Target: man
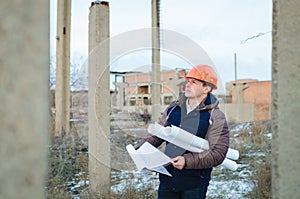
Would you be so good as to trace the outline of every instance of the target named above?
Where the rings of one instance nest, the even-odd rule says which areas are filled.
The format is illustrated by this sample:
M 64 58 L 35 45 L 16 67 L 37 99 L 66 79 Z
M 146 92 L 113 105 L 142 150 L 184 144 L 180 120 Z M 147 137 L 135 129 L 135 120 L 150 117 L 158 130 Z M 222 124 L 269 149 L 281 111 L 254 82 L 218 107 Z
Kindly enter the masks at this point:
M 175 125 L 195 135 L 208 140 L 210 149 L 198 153 L 187 151 L 168 142 L 166 144 L 165 153 L 172 158 L 172 163 L 165 168 L 171 173 L 172 177 L 161 174 L 159 177 L 160 183 L 158 191 L 158 199 L 205 199 L 207 190 L 211 176 L 212 168 L 222 163 L 226 156 L 229 146 L 229 135 L 227 123 L 224 113 L 218 107 L 218 99 L 210 92 L 217 88 L 217 75 L 213 68 L 207 65 L 195 65 L 185 77 L 187 81 L 184 94 L 178 98 L 178 100 L 171 103 L 164 113 L 159 124 L 166 126 Z M 157 148 L 165 141 L 153 135 L 148 135 L 135 147 L 137 148 L 147 141 Z

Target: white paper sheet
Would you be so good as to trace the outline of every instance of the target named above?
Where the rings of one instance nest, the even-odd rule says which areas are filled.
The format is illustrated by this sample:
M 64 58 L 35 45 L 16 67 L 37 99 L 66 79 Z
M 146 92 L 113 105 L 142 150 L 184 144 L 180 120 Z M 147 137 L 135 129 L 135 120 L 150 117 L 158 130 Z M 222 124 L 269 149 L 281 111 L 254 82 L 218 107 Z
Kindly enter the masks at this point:
M 129 154 L 134 162 L 136 166 L 139 171 L 146 169 L 161 173 L 170 176 L 172 175 L 165 169 L 164 165 L 170 163 L 171 159 L 166 155 L 162 152 L 147 142 L 146 142 L 137 150 L 136 151 L 132 145 L 127 145 L 126 148 Z

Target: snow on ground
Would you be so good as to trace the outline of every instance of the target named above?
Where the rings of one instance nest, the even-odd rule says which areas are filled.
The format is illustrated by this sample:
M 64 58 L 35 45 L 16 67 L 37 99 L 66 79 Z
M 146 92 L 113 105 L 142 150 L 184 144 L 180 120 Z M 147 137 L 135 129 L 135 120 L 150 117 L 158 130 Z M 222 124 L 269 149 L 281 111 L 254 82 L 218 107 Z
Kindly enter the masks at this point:
M 224 174 L 220 173 L 223 168 L 216 168 L 217 172 L 212 174 L 212 178 L 208 189 L 207 196 L 209 198 L 217 198 L 230 199 L 234 198 L 245 199 L 244 195 L 248 193 L 253 189 L 253 185 L 251 181 L 247 178 L 252 171 L 247 171 L 247 167 L 242 167 L 242 169 L 232 174 L 226 170 Z M 112 173 L 113 178 L 111 190 L 115 193 L 121 193 L 126 190 L 128 186 L 135 187 L 136 190 L 153 190 L 157 191 L 157 189 L 159 184 L 158 175 L 154 173 L 150 173 L 149 176 L 144 176 L 140 173 L 136 171 L 116 171 Z

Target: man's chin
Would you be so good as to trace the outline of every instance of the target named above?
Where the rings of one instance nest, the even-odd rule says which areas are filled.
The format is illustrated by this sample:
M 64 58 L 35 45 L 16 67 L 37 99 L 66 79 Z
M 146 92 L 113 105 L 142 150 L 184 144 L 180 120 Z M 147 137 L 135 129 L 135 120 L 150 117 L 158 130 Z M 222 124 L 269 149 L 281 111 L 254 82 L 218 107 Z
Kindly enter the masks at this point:
M 189 98 L 193 98 L 195 96 L 193 94 L 189 93 L 185 93 L 185 97 Z

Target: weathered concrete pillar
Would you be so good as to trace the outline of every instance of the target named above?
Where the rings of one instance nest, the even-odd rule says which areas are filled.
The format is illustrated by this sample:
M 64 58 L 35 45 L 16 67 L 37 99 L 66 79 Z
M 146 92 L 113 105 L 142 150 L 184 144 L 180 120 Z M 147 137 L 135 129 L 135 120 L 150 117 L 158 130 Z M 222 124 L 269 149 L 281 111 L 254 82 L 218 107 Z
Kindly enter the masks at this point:
M 118 82 L 114 82 L 114 84 L 118 87 L 117 100 L 117 105 L 118 109 L 122 111 L 124 107 L 124 93 L 125 95 L 124 90 L 125 88 L 129 86 L 128 85 L 127 83 Z
M 57 0 L 57 31 L 56 54 L 56 78 L 55 101 L 56 112 L 55 119 L 55 136 L 60 136 L 64 134 L 68 134 L 70 129 L 69 125 L 70 113 L 70 88 L 69 84 L 70 80 L 70 40 L 71 6 L 71 0 Z
M 184 82 L 186 80 L 184 79 L 171 79 L 173 80 L 169 80 L 165 81 L 170 85 L 170 88 L 174 97 L 174 99 L 173 100 L 178 98 L 180 93 L 180 84 Z
M 245 110 L 244 95 L 244 90 L 245 90 L 250 87 L 249 86 L 247 83 L 241 83 L 235 82 L 237 83 L 233 83 L 233 84 L 235 91 L 236 100 L 237 106 L 237 121 L 239 122 L 241 122 L 250 121 L 245 118 L 247 118 L 245 112 L 246 108 Z M 249 114 L 248 112 L 247 114 Z
M 0 55 L 0 133 L 0 198 L 22 198 L 26 199 L 39 198 L 43 198 L 44 182 L 46 171 L 46 159 L 47 139 L 49 131 L 49 118 L 50 114 L 49 107 L 49 7 L 49 1 L 40 1 L 30 0 L 26 1 L 12 0 L 12 1 L 0 1 L 0 38 L 1 42 Z
M 299 175 L 300 161 L 300 142 L 299 123 L 300 105 L 299 101 L 300 97 L 300 80 L 299 76 L 300 72 L 300 17 L 299 13 L 300 5 L 300 1 L 296 0 L 273 0 L 273 37 L 272 72 L 272 111 L 272 129 L 273 133 L 272 154 L 272 198 L 277 199 L 284 199 L 282 198 L 295 199 L 300 197 L 300 179 Z
M 89 85 L 88 96 L 88 118 L 89 134 L 88 138 L 89 144 L 89 168 L 90 192 L 97 192 L 107 197 L 110 192 L 110 176 L 111 172 L 110 147 L 110 101 L 109 78 L 109 39 L 109 2 L 98 2 L 93 2 L 90 8 L 89 23 L 89 67 L 88 81 Z
M 161 115 L 161 79 L 160 74 L 161 76 L 160 69 L 160 31 L 159 10 L 160 0 L 152 0 L 152 81 L 151 98 L 152 106 L 151 117 L 151 121 L 156 123 L 159 119 Z

